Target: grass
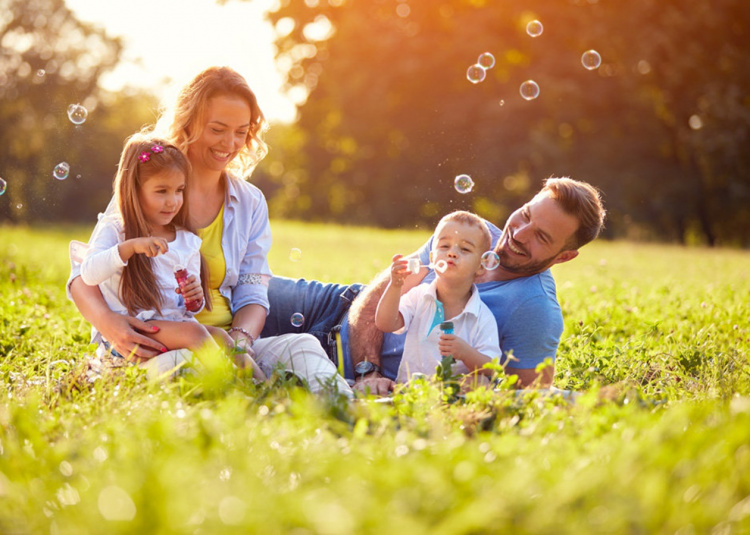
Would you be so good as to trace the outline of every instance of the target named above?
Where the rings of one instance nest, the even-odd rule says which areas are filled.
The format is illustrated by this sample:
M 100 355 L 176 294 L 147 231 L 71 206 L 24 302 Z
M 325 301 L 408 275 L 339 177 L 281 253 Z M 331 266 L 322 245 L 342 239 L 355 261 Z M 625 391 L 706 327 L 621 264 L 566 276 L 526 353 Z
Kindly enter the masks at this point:
M 0 228 L 0 372 L 5 400 L 0 406 L 0 533 L 386 533 L 750 533 L 750 256 L 747 252 L 601 242 L 586 246 L 577 260 L 554 268 L 566 323 L 556 369 L 556 386 L 583 392 L 575 403 L 531 393 L 520 399 L 508 391 L 476 391 L 457 403 L 446 403 L 438 386 L 423 383 L 396 396 L 392 405 L 368 399 L 347 404 L 335 399 L 318 399 L 284 381 L 270 390 L 218 372 L 164 383 L 148 381 L 137 368 L 88 387 L 75 388 L 69 379 L 89 349 L 88 328 L 64 294 L 68 239 L 87 239 L 88 228 L 30 229 L 4 226 Z M 397 253 L 415 251 L 427 237 L 424 232 L 394 232 L 280 222 L 273 222 L 275 241 L 269 261 L 275 273 L 343 282 L 367 281 Z M 302 251 L 299 261 L 288 258 L 292 247 Z

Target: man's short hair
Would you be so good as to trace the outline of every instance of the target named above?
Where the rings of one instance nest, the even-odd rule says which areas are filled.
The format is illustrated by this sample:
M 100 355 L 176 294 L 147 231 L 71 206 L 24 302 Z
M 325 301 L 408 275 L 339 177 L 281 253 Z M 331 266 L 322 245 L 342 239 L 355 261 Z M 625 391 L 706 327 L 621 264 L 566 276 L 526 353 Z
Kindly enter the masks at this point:
M 603 206 L 600 191 L 592 185 L 566 177 L 556 178 L 552 177 L 545 180 L 543 188 L 537 195 L 547 195 L 556 200 L 565 212 L 577 218 L 579 222 L 579 227 L 565 248 L 576 250 L 595 239 L 599 234 L 604 225 L 606 211 Z

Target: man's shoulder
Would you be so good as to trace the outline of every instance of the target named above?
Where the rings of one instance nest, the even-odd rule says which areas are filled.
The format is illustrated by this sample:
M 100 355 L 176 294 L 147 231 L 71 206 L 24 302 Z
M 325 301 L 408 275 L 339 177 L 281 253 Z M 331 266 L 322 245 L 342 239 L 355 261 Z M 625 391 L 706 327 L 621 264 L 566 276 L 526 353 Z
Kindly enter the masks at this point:
M 535 300 L 541 303 L 546 302 L 557 305 L 557 298 L 554 278 L 549 270 L 536 274 L 505 281 L 497 281 L 482 283 L 478 285 L 480 295 L 482 299 L 493 311 L 495 306 L 512 307 L 531 300 Z

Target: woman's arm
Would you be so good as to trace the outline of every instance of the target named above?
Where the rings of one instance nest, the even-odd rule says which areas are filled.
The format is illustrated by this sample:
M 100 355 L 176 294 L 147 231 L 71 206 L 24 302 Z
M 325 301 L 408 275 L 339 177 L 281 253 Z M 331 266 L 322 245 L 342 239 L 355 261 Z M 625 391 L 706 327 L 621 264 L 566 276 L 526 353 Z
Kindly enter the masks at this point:
M 266 317 L 266 310 L 263 306 L 256 304 L 251 304 L 243 307 L 236 311 L 233 317 L 232 328 L 237 328 L 234 330 L 230 329 L 229 334 L 235 341 L 239 345 L 249 349 L 253 341 L 258 339 L 265 323 Z M 249 334 L 253 340 L 247 340 Z
M 167 350 L 163 345 L 140 333 L 150 333 L 157 332 L 158 328 L 138 319 L 116 313 L 109 309 L 98 287 L 86 285 L 80 277 L 76 277 L 70 284 L 70 292 L 75 305 L 86 320 L 93 325 L 120 355 L 133 355 L 139 361 L 147 360 Z

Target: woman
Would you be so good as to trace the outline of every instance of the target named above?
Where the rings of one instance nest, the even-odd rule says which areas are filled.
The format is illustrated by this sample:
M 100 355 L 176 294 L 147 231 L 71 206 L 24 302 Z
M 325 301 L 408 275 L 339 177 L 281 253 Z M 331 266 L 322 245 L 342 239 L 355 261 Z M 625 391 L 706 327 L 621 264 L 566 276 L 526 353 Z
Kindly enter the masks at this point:
M 258 188 L 243 180 L 266 154 L 267 149 L 260 136 L 267 125 L 254 94 L 243 77 L 228 67 L 212 67 L 200 73 L 184 87 L 178 96 L 171 119 L 162 118 L 157 128 L 165 121 L 169 122 L 164 137 L 187 155 L 192 167 L 188 206 L 192 225 L 202 239 L 201 252 L 208 266 L 208 284 L 212 309 L 195 316 L 202 324 L 225 328 L 237 344 L 245 348 L 266 372 L 279 365 L 305 379 L 314 392 L 331 385 L 350 396 L 350 390 L 314 337 L 304 334 L 290 334 L 258 340 L 269 309 L 267 288 L 271 275 L 266 256 L 272 242 L 266 200 Z M 155 332 L 152 326 L 136 318 L 115 313 L 108 308 L 98 288 L 85 285 L 78 275 L 78 268 L 74 266 L 69 285 L 71 297 L 82 314 L 120 355 L 131 355 L 139 362 L 144 362 L 167 349 L 147 335 Z M 107 212 L 115 210 L 111 202 Z

